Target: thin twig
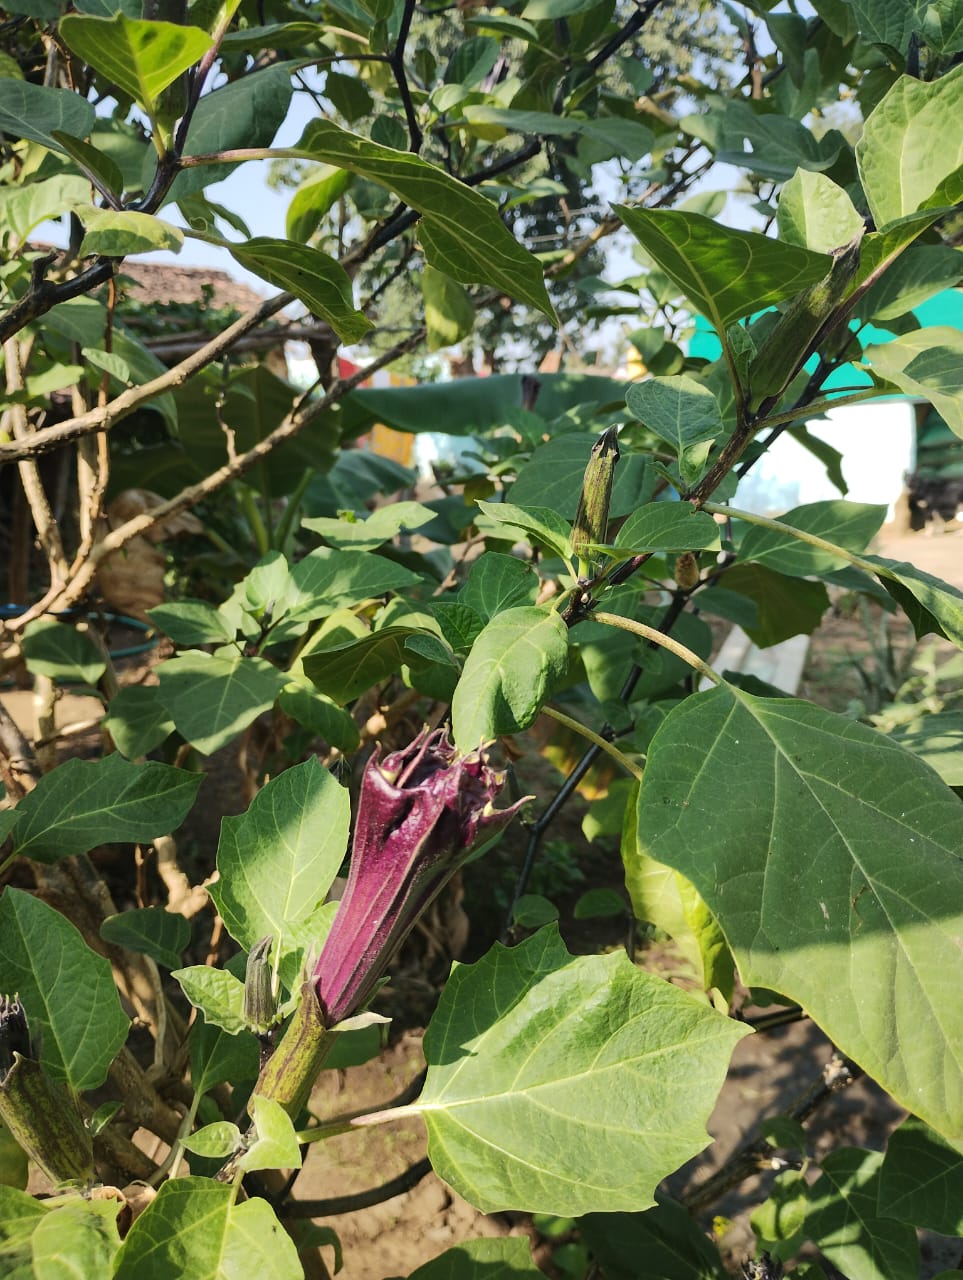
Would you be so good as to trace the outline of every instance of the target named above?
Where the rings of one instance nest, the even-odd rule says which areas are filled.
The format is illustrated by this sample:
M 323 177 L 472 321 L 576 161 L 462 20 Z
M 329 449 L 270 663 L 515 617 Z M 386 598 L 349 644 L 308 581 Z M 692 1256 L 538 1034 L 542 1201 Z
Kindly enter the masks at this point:
M 610 742 L 577 720 L 548 705 L 541 707 L 541 713 L 548 716 L 591 742 L 610 757 L 622 769 L 641 782 L 644 771 Z
M 685 662 L 701 675 L 709 679 L 716 685 L 723 684 L 722 678 L 694 652 L 669 636 L 654 628 L 621 615 L 611 614 L 604 612 L 594 611 L 591 615 L 593 620 L 603 624 L 625 630 L 668 650 Z

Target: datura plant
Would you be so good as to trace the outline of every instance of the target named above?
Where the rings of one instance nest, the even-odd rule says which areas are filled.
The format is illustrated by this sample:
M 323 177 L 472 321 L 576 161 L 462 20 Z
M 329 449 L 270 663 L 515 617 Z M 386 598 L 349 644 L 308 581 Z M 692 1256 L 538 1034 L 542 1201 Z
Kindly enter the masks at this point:
M 768 0 L 525 0 L 426 7 L 409 0 L 225 0 L 224 4 L 9 0 L 0 16 L 0 415 L 0 1273 L 116 1280 L 326 1276 L 342 1267 L 338 1215 L 400 1196 L 433 1172 L 477 1214 L 525 1214 L 517 1237 L 498 1219 L 449 1242 L 416 1221 L 400 1268 L 422 1280 L 554 1275 L 581 1280 L 918 1279 L 920 1242 L 963 1235 L 963 775 L 958 697 L 963 591 L 876 543 L 893 494 L 853 501 L 883 442 L 839 453 L 819 433 L 819 420 L 884 398 L 920 424 L 911 516 L 955 529 L 962 438 L 963 0 L 821 0 L 780 6 Z M 727 666 L 716 641 L 735 623 L 763 651 L 818 628 L 854 602 L 895 637 L 933 637 L 924 685 L 892 682 L 882 716 L 832 709 Z M 791 440 L 839 495 L 793 506 L 795 473 L 759 513 L 748 487 Z M 311 1172 L 349 1160 L 360 1129 L 386 1165 L 360 1192 L 312 1199 Z M 175 258 L 187 243 L 253 275 L 258 295 Z M 777 1092 L 770 1035 L 790 1025 L 794 1098 Z M 872 1149 L 854 1145 L 836 1095 L 864 1075 L 875 1089 L 849 1095 Z M 443 431 L 456 443 L 419 476 L 412 443 Z M 382 1058 L 402 1036 L 415 1062 L 400 1095 Z M 733 1139 L 711 1118 L 718 1105 L 746 1130 Z M 286 207 L 272 227 L 261 184 Z M 308 353 L 289 377 L 284 344 Z M 728 1230 L 732 1190 L 749 1206 Z

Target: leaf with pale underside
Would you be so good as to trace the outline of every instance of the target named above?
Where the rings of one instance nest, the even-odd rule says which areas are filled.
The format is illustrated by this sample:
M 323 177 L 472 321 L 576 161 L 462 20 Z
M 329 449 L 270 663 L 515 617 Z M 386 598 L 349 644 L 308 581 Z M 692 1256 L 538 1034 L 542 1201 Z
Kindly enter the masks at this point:
M 893 383 L 910 396 L 918 396 L 930 402 L 957 436 L 963 437 L 963 333 L 948 326 L 932 326 L 902 335 L 885 344 L 873 345 L 866 348 L 864 358 L 872 367 L 874 373 Z
M 826 276 L 832 262 L 827 255 L 775 240 L 762 235 L 726 227 L 702 215 L 680 211 L 653 210 L 616 206 L 616 213 L 661 269 L 675 282 L 695 308 L 710 320 L 720 335 L 734 322 L 792 296 Z
M 333 258 L 319 249 L 287 240 L 268 237 L 254 237 L 240 245 L 227 245 L 235 260 L 252 272 L 280 288 L 290 290 L 318 317 L 326 321 L 345 342 L 359 341 L 372 326 L 371 321 L 354 306 L 351 282 L 343 267 Z
M 691 879 L 724 931 L 745 984 L 769 987 L 800 1003 L 836 1044 L 900 1101 L 950 1137 L 963 1135 L 963 1009 L 956 995 L 963 986 L 963 954 L 956 941 L 963 926 L 963 811 L 957 798 L 928 767 L 881 734 L 810 704 L 791 699 L 762 699 L 725 685 L 690 698 L 670 712 L 651 743 L 638 807 L 639 849 Z
M 501 733 L 514 733 L 526 728 L 533 722 L 544 702 L 566 671 L 568 659 L 568 637 L 565 625 L 557 614 L 532 606 L 520 606 L 501 611 L 485 626 L 474 643 L 456 687 L 452 704 L 452 722 L 455 741 L 461 750 L 470 751 Z
M 455 967 L 424 1040 L 429 1075 L 417 1106 L 427 1125 L 430 1157 L 435 1170 L 474 1206 L 488 1213 L 511 1207 L 568 1216 L 594 1211 L 640 1210 L 652 1203 L 656 1184 L 709 1142 L 705 1128 L 735 1044 L 747 1030 L 657 977 L 633 966 L 623 953 L 575 958 L 568 953 L 553 925 L 512 949 L 497 945 L 475 965 Z
M 70 49 L 147 110 L 151 110 L 158 95 L 203 56 L 213 46 L 210 36 L 200 28 L 168 22 L 132 19 L 120 11 L 110 18 L 71 14 L 60 20 L 60 34 Z
M 963 197 L 963 130 L 946 128 L 946 121 L 958 119 L 963 108 L 963 66 L 958 66 L 946 75 L 928 82 L 909 76 L 901 76 L 869 115 L 856 148 L 857 165 L 865 196 L 879 231 L 902 217 L 926 209 L 952 205 Z
M 345 130 L 328 120 L 311 121 L 294 151 L 298 157 L 332 164 L 383 185 L 423 216 L 418 231 L 429 263 L 461 283 L 482 283 L 504 289 L 510 296 L 534 306 L 554 320 L 554 311 L 545 289 L 541 265 L 513 237 L 491 202 L 441 169 L 408 152 L 397 151 Z

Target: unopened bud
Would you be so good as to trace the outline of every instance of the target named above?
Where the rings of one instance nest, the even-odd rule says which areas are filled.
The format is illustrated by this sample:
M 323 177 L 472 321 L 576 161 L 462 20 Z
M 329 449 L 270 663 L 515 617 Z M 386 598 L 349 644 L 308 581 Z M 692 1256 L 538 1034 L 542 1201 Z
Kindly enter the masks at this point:
M 269 935 L 256 942 L 248 955 L 245 978 L 244 1009 L 245 1019 L 250 1030 L 259 1035 L 265 1035 L 277 1021 L 275 1000 L 272 992 L 271 971 L 268 957 L 274 938 Z
M 572 540 L 573 553 L 582 561 L 587 547 L 605 543 L 615 468 L 620 456 L 617 427 L 612 426 L 602 433 L 593 446 L 584 475 L 582 489 L 573 527 Z

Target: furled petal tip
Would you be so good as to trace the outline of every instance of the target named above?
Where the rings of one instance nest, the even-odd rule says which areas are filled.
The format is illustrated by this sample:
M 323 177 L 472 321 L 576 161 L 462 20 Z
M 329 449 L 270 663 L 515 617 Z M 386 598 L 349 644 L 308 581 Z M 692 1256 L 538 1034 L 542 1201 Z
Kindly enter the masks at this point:
M 376 749 L 364 771 L 358 801 L 348 883 L 315 970 L 318 997 L 329 1027 L 361 1007 L 371 994 L 397 947 L 453 873 L 475 852 L 506 828 L 523 801 L 499 811 L 492 806 L 504 784 L 504 776 L 490 766 L 484 749 L 461 754 L 450 743 L 445 730 L 424 730 L 408 747 L 381 757 Z

